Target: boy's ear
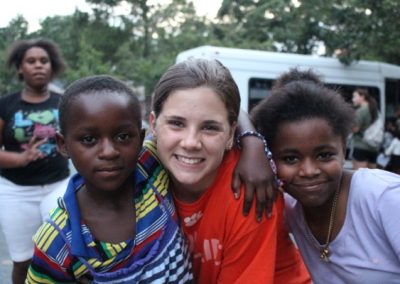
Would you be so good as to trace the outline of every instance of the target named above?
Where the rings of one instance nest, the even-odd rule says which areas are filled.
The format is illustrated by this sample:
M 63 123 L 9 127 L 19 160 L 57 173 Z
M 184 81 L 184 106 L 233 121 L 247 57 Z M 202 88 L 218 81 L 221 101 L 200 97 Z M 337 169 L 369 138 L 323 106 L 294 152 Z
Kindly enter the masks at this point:
M 65 158 L 69 158 L 69 155 L 66 147 L 65 142 L 64 136 L 60 133 L 56 133 L 56 137 L 55 137 L 58 149 L 58 150 Z

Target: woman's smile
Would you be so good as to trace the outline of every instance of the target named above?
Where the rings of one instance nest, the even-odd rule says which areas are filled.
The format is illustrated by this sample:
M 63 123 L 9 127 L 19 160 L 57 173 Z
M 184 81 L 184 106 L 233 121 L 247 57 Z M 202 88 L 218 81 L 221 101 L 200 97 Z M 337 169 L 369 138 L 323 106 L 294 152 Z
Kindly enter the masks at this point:
M 191 157 L 175 154 L 175 158 L 180 162 L 184 164 L 192 165 L 196 165 L 206 160 L 203 158 L 197 158 Z

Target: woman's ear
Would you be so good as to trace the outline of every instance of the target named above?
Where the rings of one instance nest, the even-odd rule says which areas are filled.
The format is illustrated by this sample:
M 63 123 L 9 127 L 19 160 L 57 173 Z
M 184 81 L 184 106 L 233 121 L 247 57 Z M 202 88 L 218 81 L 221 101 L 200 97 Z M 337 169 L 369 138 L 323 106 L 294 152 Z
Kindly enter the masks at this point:
M 19 67 L 17 71 L 17 76 L 19 80 L 23 79 L 23 74 L 22 67 Z
M 230 150 L 233 147 L 235 134 L 237 126 L 237 124 L 235 121 L 231 126 L 230 132 L 229 135 L 230 136 L 225 147 L 226 150 Z
M 65 142 L 64 136 L 60 133 L 56 133 L 56 135 L 55 137 L 58 149 L 58 150 L 65 158 L 69 158 L 69 156 L 67 148 Z
M 156 130 L 155 132 L 156 124 L 156 116 L 154 112 L 155 111 L 152 111 L 149 116 L 149 120 L 150 128 L 152 134 L 155 139 L 156 136 Z

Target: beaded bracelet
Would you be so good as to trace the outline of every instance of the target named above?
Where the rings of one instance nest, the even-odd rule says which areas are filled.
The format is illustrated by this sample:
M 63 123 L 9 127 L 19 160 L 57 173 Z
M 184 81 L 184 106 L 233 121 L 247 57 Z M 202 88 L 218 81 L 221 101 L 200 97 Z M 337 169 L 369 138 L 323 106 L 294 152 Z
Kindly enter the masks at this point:
M 253 131 L 245 131 L 241 133 L 236 137 L 236 144 L 239 149 L 241 149 L 241 139 L 244 137 L 249 136 L 253 136 L 258 138 L 263 142 L 264 146 L 264 151 L 266 155 L 272 170 L 275 175 L 275 178 L 278 185 L 279 186 L 282 184 L 280 180 L 276 177 L 277 172 L 277 168 L 272 156 L 272 152 L 269 149 L 265 137 L 261 134 L 257 132 Z
M 267 158 L 270 159 L 272 158 L 272 154 L 269 150 L 267 144 L 267 142 L 263 135 L 257 132 L 253 131 L 245 131 L 241 133 L 236 137 L 236 144 L 239 149 L 241 149 L 241 139 L 244 137 L 249 136 L 253 136 L 258 138 L 263 142 L 264 146 L 265 153 L 267 154 Z

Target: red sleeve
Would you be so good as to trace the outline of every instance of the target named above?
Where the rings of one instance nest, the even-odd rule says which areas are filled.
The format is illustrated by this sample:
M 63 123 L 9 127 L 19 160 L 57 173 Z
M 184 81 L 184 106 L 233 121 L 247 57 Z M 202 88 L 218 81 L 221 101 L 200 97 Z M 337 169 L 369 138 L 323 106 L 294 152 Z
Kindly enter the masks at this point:
M 238 200 L 232 204 L 233 208 L 228 211 L 233 212 L 227 220 L 227 228 L 225 245 L 225 249 L 221 266 L 221 271 L 218 278 L 218 283 L 250 283 L 254 284 L 261 283 L 273 283 L 274 278 L 277 235 L 277 222 L 278 218 L 276 205 L 274 206 L 271 218 L 267 219 L 264 217 L 261 223 L 257 223 L 251 216 L 255 216 L 254 210 L 255 206 L 253 205 L 248 217 L 243 216 L 242 209 L 243 200 Z

